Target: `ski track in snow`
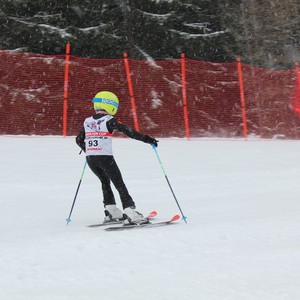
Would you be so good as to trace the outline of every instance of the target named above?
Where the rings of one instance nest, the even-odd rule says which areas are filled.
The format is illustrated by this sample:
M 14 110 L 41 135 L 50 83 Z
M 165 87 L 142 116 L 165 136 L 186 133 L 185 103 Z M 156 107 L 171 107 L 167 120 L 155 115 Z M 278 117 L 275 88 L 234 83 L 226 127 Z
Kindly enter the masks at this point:
M 299 184 L 300 166 L 300 141 L 262 140 L 251 138 L 247 141 L 240 139 L 160 139 L 158 151 L 168 177 L 184 213 L 187 217 L 187 225 L 182 221 L 170 226 L 109 233 L 101 228 L 87 228 L 86 226 L 103 220 L 101 189 L 97 179 L 87 167 L 77 198 L 70 224 L 66 227 L 66 222 L 84 164 L 84 156 L 80 154 L 73 137 L 0 136 L 1 143 L 0 206 L 0 256 L 0 298 L 11 300 L 120 300 L 150 299 L 167 300 L 175 299 L 224 300 L 300 300 L 300 220 Z M 158 210 L 157 221 L 165 220 L 175 214 L 180 213 L 151 146 L 131 139 L 116 138 L 113 142 L 115 156 L 128 188 L 136 203 L 137 209 L 145 214 L 153 210 Z

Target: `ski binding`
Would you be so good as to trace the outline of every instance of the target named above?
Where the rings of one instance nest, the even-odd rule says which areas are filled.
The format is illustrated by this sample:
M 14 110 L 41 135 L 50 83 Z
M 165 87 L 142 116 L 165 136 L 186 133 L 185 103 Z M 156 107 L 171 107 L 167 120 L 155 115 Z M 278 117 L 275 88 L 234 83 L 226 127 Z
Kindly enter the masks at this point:
M 93 228 L 107 226 L 114 225 L 118 225 L 123 223 L 123 220 L 119 220 L 117 221 L 110 221 L 97 224 L 87 225 L 87 227 Z M 157 212 L 155 211 L 151 211 L 153 212 L 150 212 L 146 218 L 151 219 L 155 218 L 157 216 Z

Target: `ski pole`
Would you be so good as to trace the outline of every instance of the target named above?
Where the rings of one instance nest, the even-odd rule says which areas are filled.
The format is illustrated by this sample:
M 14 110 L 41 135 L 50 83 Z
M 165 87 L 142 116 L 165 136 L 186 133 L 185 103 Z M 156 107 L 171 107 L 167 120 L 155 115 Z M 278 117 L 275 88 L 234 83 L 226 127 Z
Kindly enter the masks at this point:
M 66 220 L 67 222 L 67 226 L 71 221 L 71 216 L 75 203 L 77 196 L 82 180 L 86 166 L 87 162 L 86 159 L 84 165 L 82 172 L 80 180 L 76 191 L 74 199 L 72 205 L 69 215 L 69 216 Z
M 186 223 L 187 223 L 186 219 L 188 218 L 185 216 L 184 215 L 178 201 L 172 188 L 166 173 L 164 169 L 163 165 L 158 154 L 158 152 L 155 145 L 153 144 L 152 143 L 152 147 L 154 150 L 160 164 L 161 168 L 163 172 L 167 182 L 172 193 L 178 207 L 181 213 L 182 217 L 182 218 L 185 222 Z

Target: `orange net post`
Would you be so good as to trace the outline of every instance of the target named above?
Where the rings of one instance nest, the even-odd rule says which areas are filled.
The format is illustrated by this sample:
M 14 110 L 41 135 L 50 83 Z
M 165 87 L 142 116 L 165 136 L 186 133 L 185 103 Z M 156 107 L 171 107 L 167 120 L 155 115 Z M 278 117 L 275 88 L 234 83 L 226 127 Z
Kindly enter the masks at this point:
M 181 55 L 181 64 L 182 82 L 182 89 L 183 105 L 183 109 L 185 128 L 186 136 L 189 141 L 190 138 L 190 133 L 189 126 L 188 113 L 187 102 L 186 83 L 186 72 L 185 59 L 185 55 L 183 52 Z
M 129 93 L 131 104 L 133 114 L 135 130 L 139 131 L 139 125 L 138 121 L 136 108 L 135 101 L 133 93 L 133 88 L 131 79 L 131 75 L 128 58 L 128 54 L 124 52 L 123 57 L 124 55 L 124 60 L 126 72 L 127 79 L 129 91 Z
M 240 58 L 237 58 L 237 62 L 238 74 L 240 90 L 241 106 L 242 113 L 243 127 L 243 134 L 245 139 L 247 139 L 247 123 L 246 114 L 245 101 L 244 90 L 243 79 L 241 62 Z
M 300 73 L 299 66 L 298 62 L 294 62 L 296 78 L 295 79 L 295 85 L 294 92 L 290 100 L 290 102 L 294 110 L 295 114 L 299 117 L 300 117 Z
M 66 45 L 66 51 L 65 66 L 64 85 L 64 92 L 63 111 L 63 136 L 66 137 L 67 135 L 67 120 L 68 102 L 68 88 L 69 74 L 69 70 L 70 52 L 70 45 L 68 42 Z

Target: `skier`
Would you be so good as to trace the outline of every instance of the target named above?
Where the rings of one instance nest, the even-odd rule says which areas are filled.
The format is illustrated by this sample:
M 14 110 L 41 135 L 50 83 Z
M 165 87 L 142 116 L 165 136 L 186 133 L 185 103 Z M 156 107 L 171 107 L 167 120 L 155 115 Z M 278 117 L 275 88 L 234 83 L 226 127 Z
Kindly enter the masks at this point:
M 141 224 L 150 222 L 142 214 L 136 211 L 135 203 L 130 195 L 124 182 L 120 171 L 113 155 L 112 148 L 112 137 L 114 130 L 118 130 L 131 138 L 142 141 L 146 143 L 158 146 L 158 141 L 154 138 L 148 135 L 144 135 L 123 124 L 117 119 L 113 117 L 117 112 L 119 105 L 119 99 L 114 93 L 107 91 L 101 91 L 95 95 L 93 99 L 95 114 L 85 119 L 83 127 L 76 138 L 76 142 L 81 149 L 86 153 L 86 159 L 90 168 L 99 179 L 101 181 L 102 187 L 105 219 L 104 217 L 104 222 L 123 220 L 124 224 Z M 119 193 L 122 204 L 123 212 L 117 207 L 114 195 L 111 186 L 111 181 Z

